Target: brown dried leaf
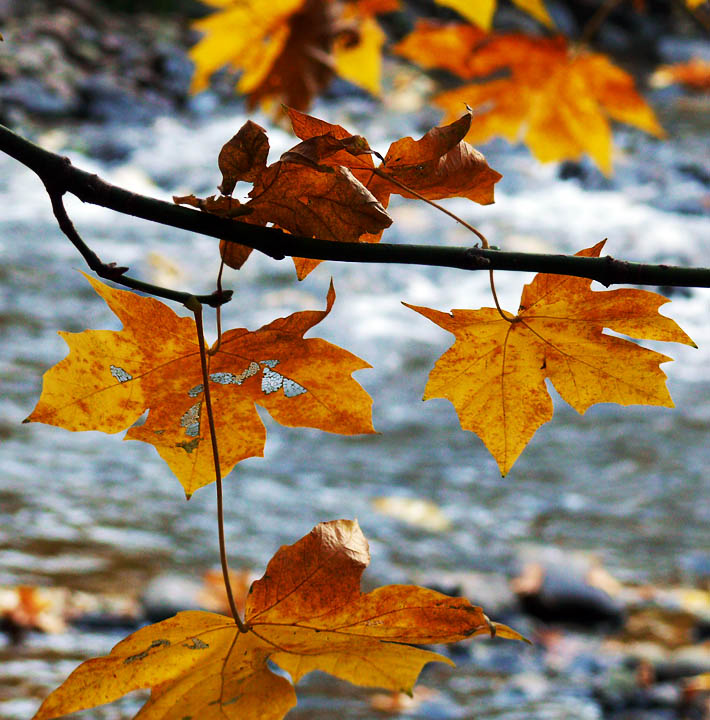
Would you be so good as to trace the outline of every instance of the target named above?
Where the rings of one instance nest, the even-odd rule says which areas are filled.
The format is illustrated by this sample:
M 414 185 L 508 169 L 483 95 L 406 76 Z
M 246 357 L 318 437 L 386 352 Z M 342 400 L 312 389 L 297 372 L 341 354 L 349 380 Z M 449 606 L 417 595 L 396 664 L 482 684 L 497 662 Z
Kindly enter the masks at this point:
M 237 133 L 223 146 L 218 158 L 218 164 L 223 176 L 222 184 L 218 188 L 223 195 L 231 195 L 237 182 L 241 181 L 254 182 L 265 169 L 269 150 L 269 142 L 264 128 L 248 120 Z

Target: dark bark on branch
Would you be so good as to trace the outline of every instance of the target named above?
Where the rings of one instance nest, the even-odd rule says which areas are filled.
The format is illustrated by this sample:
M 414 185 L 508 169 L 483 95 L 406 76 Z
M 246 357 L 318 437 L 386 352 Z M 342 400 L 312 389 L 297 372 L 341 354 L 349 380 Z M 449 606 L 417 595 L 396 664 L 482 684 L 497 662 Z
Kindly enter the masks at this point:
M 246 245 L 276 259 L 292 256 L 345 262 L 413 264 L 475 270 L 486 269 L 553 273 L 589 278 L 608 286 L 614 284 L 690 287 L 710 287 L 710 268 L 700 268 L 645 264 L 616 260 L 611 257 L 591 258 L 563 255 L 510 252 L 472 247 L 445 247 L 403 244 L 338 243 L 288 234 L 277 229 L 248 224 L 208 214 L 137 194 L 107 183 L 99 177 L 74 167 L 68 159 L 45 150 L 0 125 L 0 149 L 35 172 L 54 196 L 69 192 L 83 201 L 147 220 L 212 237 Z M 113 272 L 117 281 L 125 284 L 126 277 L 114 267 Z M 98 261 L 103 268 L 113 268 Z

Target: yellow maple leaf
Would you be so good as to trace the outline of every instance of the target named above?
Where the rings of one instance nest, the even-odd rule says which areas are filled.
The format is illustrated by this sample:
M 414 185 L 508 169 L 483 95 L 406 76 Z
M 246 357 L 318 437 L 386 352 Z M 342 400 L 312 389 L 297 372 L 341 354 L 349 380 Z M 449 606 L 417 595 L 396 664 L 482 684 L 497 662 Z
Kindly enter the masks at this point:
M 276 0 L 267 4 L 256 0 L 206 0 L 218 11 L 194 23 L 195 29 L 203 33 L 203 38 L 190 50 L 190 56 L 196 66 L 190 90 L 196 93 L 207 86 L 210 76 L 218 70 L 228 66 L 241 73 L 236 88 L 239 93 L 248 95 L 248 106 L 269 105 L 274 99 L 300 109 L 307 108 L 313 97 L 326 87 L 336 73 L 374 94 L 380 94 L 381 50 L 385 37 L 374 18 L 375 14 L 396 9 L 396 3 L 389 1 L 336 3 L 329 0 Z
M 59 333 L 69 346 L 70 355 L 45 373 L 40 401 L 25 422 L 38 421 L 74 431 L 93 430 L 115 433 L 129 428 L 124 439 L 150 442 L 182 483 L 187 496 L 214 480 L 214 466 L 207 415 L 204 409 L 204 389 L 197 333 L 193 318 L 179 317 L 170 308 L 155 299 L 116 289 L 87 276 L 90 283 L 124 325 L 122 331 L 88 330 L 81 333 Z M 235 328 L 224 333 L 219 344 L 208 357 L 208 369 L 223 477 L 244 458 L 263 455 L 265 431 L 254 404 L 266 408 L 275 420 L 287 426 L 305 426 L 343 434 L 372 433 L 371 398 L 350 374 L 369 365 L 349 352 L 320 339 L 304 339 L 303 334 L 327 316 L 336 297 L 331 284 L 325 311 L 302 311 L 274 321 L 253 332 Z M 144 425 L 133 425 L 147 409 L 151 410 Z
M 497 0 L 435 0 L 438 4 L 449 7 L 455 10 L 463 17 L 485 30 L 490 30 L 497 5 Z M 548 27 L 553 27 L 554 25 L 545 7 L 543 0 L 513 0 L 514 4 Z
M 344 18 L 357 21 L 358 27 L 357 38 L 355 42 L 351 42 L 344 36 L 337 38 L 334 47 L 334 58 L 335 68 L 339 76 L 377 96 L 381 96 L 381 50 L 386 38 L 384 33 L 377 22 L 371 17 L 358 15 L 356 8 L 346 8 Z
M 476 117 L 467 136 L 470 143 L 484 142 L 494 136 L 503 136 L 512 143 L 522 139 L 541 162 L 579 158 L 586 152 L 607 176 L 612 170 L 612 138 L 609 119 L 630 124 L 659 137 L 665 136 L 652 111 L 635 89 L 633 78 L 615 65 L 604 55 L 581 50 L 571 51 L 564 38 L 535 38 L 519 35 L 501 35 L 478 47 L 467 65 L 468 79 L 484 78 L 506 69 L 511 76 L 467 85 L 438 95 L 432 100 L 447 112 L 445 120 L 457 116 L 464 102 L 475 109 Z
M 288 18 L 304 5 L 304 0 L 276 0 L 266 3 L 255 0 L 205 0 L 206 4 L 216 7 L 217 12 L 195 22 L 194 28 L 205 35 L 191 50 L 190 56 L 195 66 L 190 92 L 198 92 L 206 88 L 210 75 L 229 64 L 238 69 L 263 67 L 265 58 L 273 59 L 283 48 L 286 40 Z M 259 82 L 247 76 L 240 81 L 239 90 L 245 92 Z M 255 72 L 261 80 L 263 69 Z
M 152 687 L 151 697 L 136 717 L 145 720 L 186 717 L 214 720 L 226 718 L 279 720 L 297 703 L 292 683 L 268 669 L 268 659 L 289 673 L 295 683 L 312 670 L 320 670 L 357 685 L 410 692 L 423 666 L 436 660 L 454 665 L 442 655 L 410 645 L 453 642 L 481 634 L 524 639 L 507 626 L 490 622 L 481 609 L 462 598 L 453 598 L 429 589 L 408 585 L 389 585 L 362 595 L 359 580 L 370 559 L 368 544 L 356 521 L 340 520 L 318 524 L 309 534 L 291 546 L 282 546 L 271 560 L 263 577 L 253 584 L 247 599 L 245 622 L 248 632 L 241 632 L 232 618 L 207 612 L 183 612 L 170 619 L 139 630 L 115 646 L 109 655 L 84 662 L 42 705 L 33 720 L 45 720 L 112 701 L 136 689 Z
M 624 339 L 602 333 L 604 328 L 633 337 L 695 345 L 673 320 L 658 314 L 658 308 L 669 300 L 655 293 L 633 289 L 593 292 L 590 279 L 539 273 L 524 289 L 518 314 L 504 317 L 495 309 L 441 311 L 406 305 L 455 335 L 457 341 L 435 364 L 425 390 L 424 399 L 445 398 L 453 402 L 463 428 L 478 434 L 494 457 L 505 476 L 538 428 L 553 417 L 553 404 L 544 382 L 548 377 L 564 400 L 582 415 L 594 403 L 612 402 L 624 405 L 638 404 L 674 407 L 659 365 L 673 359 Z M 577 255 L 596 257 L 602 251 L 603 241 Z

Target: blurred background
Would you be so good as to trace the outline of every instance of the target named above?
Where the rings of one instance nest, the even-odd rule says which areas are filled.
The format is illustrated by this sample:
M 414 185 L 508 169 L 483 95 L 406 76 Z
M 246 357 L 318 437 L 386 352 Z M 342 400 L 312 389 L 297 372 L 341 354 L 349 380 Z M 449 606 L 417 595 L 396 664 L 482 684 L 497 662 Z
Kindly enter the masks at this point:
M 299 284 L 290 260 L 275 261 L 254 255 L 240 271 L 227 270 L 224 285 L 235 289 L 235 300 L 224 308 L 224 326 L 254 328 L 297 310 L 322 308 L 331 276 L 338 295 L 332 313 L 311 334 L 341 345 L 374 365 L 355 377 L 373 395 L 376 436 L 346 437 L 279 426 L 262 412 L 268 435 L 265 458 L 242 462 L 226 480 L 226 533 L 231 564 L 242 586 L 259 575 L 279 545 L 300 539 L 317 521 L 357 516 L 374 555 L 365 587 L 410 581 L 466 597 L 532 639 L 532 647 L 482 639 L 445 648 L 458 665 L 426 667 L 413 700 L 357 688 L 317 673 L 303 680 L 291 718 L 330 718 L 335 703 L 342 718 L 379 718 L 394 712 L 413 718 L 701 720 L 710 717 L 710 451 L 707 440 L 710 423 L 710 290 L 656 288 L 674 301 L 662 309 L 691 335 L 700 348 L 643 343 L 675 358 L 664 366 L 676 409 L 598 405 L 580 417 L 555 395 L 555 418 L 541 429 L 504 480 L 479 438 L 461 430 L 453 408 L 445 400 L 420 401 L 428 373 L 453 338 L 401 305 L 401 301 L 444 310 L 492 305 L 486 276 L 449 269 L 324 263 Z M 38 424 L 22 425 L 39 397 L 43 373 L 67 353 L 56 332 L 120 326 L 79 273 L 83 261 L 57 228 L 46 194 L 33 173 L 0 153 L 0 383 L 0 718 L 30 718 L 43 698 L 81 661 L 107 651 L 137 626 L 192 606 L 221 610 L 214 487 L 201 488 L 187 504 L 179 484 L 151 447 L 98 433 L 75 434 Z M 0 0 L 0 122 L 111 182 L 154 197 L 217 192 L 219 149 L 249 117 L 268 129 L 272 162 L 297 140 L 263 104 L 234 93 L 240 70 L 221 68 L 199 94 L 190 92 L 195 67 L 189 51 L 203 36 L 195 25 L 215 9 L 191 0 Z M 503 249 L 572 253 L 608 238 L 605 250 L 619 259 L 707 266 L 710 193 L 707 78 L 689 85 L 667 79 L 650 83 L 659 66 L 710 59 L 705 2 L 693 14 L 683 2 L 636 2 L 613 6 L 593 38 L 594 46 L 632 74 L 669 135 L 664 141 L 624 125 L 615 127 L 614 174 L 606 176 L 586 157 L 541 165 L 525 146 L 496 138 L 478 146 L 503 177 L 496 187 L 496 205 L 482 207 L 460 198 L 443 202 Z M 440 22 L 462 22 L 453 9 L 421 0 L 375 15 L 385 39 L 378 97 L 335 75 L 311 99 L 312 114 L 362 135 L 383 155 L 392 140 L 422 134 L 443 117 L 430 98 L 457 80 L 439 69 L 427 72 L 386 49 L 407 36 L 422 15 Z M 84 238 L 104 261 L 130 266 L 133 276 L 196 292 L 212 292 L 219 263 L 215 241 L 66 200 L 68 211 Z M 471 234 L 425 204 L 394 198 L 389 209 L 396 221 L 383 238 L 390 242 L 472 244 Z M 602 2 L 545 3 L 554 23 L 570 38 L 579 38 Z M 543 33 L 535 19 L 501 0 L 493 26 L 506 31 Z M 529 275 L 496 273 L 502 307 L 514 311 Z M 144 695 L 78 715 L 87 718 L 130 718 Z

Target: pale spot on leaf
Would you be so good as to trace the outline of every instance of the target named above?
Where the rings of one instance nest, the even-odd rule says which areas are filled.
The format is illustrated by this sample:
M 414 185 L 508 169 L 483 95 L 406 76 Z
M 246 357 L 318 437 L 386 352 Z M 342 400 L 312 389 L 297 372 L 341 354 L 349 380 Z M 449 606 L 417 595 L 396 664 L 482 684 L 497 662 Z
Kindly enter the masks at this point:
M 259 369 L 259 365 L 255 362 L 252 361 L 247 368 L 237 375 L 232 373 L 224 372 L 213 373 L 209 377 L 213 382 L 224 385 L 231 384 L 241 385 L 246 379 L 256 374 Z
M 110 365 L 110 370 L 111 374 L 119 383 L 123 383 L 129 381 L 133 379 L 132 375 L 122 368 L 114 365 Z
M 204 389 L 204 385 L 202 384 L 198 384 L 192 388 L 188 391 L 188 395 L 193 398 L 197 397 L 198 395 L 202 393 Z
M 180 425 L 185 428 L 185 434 L 190 437 L 195 437 L 199 435 L 200 427 L 200 417 L 201 403 L 196 403 L 188 409 L 188 410 L 182 417 L 180 421 Z
M 284 379 L 282 375 L 269 369 L 268 367 L 263 367 L 263 375 L 261 383 L 261 389 L 263 393 L 268 394 L 275 392 L 282 387 L 283 381 Z
M 308 390 L 295 381 L 287 378 L 265 366 L 262 371 L 263 375 L 261 385 L 262 392 L 266 394 L 270 394 L 277 391 L 282 388 L 284 393 L 285 397 L 290 398 L 306 393 Z
M 288 398 L 295 397 L 299 395 L 303 394 L 307 392 L 306 388 L 305 388 L 296 382 L 288 378 L 284 377 L 283 382 L 283 389 L 284 395 Z

